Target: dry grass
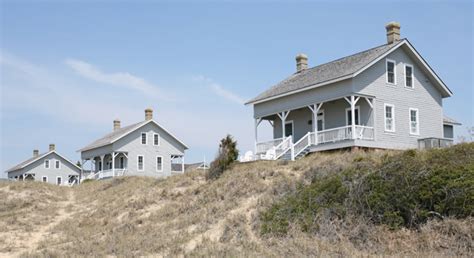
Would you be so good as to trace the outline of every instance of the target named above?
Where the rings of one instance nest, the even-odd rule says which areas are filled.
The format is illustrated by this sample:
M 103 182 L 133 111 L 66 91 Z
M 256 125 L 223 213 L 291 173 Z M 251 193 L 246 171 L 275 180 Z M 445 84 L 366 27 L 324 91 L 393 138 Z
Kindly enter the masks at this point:
M 364 153 L 360 152 L 312 155 L 296 162 L 258 162 L 236 165 L 216 181 L 206 182 L 203 172 L 197 171 L 160 180 L 149 178 L 132 177 L 86 183 L 74 188 L 63 188 L 37 183 L 0 183 L 1 207 L 0 252 L 28 256 L 46 257 L 65 256 L 175 256 L 184 254 L 194 256 L 333 256 L 472 256 L 473 246 L 474 219 L 458 220 L 430 221 L 418 231 L 404 230 L 392 231 L 382 226 L 375 226 L 358 218 L 349 218 L 344 221 L 328 221 L 320 226 L 319 235 L 304 234 L 295 226 L 286 237 L 269 237 L 260 235 L 259 213 L 286 194 L 296 188 L 297 184 L 308 182 L 318 174 L 324 173 L 330 168 L 343 169 L 356 158 L 361 157 L 376 160 L 387 152 Z M 40 231 L 40 224 L 58 222 L 43 232 L 43 238 L 32 248 L 23 245 L 30 232 Z

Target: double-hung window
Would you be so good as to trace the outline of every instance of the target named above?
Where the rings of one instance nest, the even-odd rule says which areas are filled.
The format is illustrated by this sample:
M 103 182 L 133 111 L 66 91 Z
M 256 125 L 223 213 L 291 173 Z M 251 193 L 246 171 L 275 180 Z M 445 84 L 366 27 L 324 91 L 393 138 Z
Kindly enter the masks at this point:
M 50 165 L 50 160 L 44 160 L 44 167 L 47 169 L 49 169 Z
M 414 135 L 418 135 L 419 133 L 419 113 L 418 109 L 412 108 L 410 108 L 409 111 L 409 116 L 410 122 L 409 126 L 410 130 L 410 134 Z
M 155 146 L 159 146 L 160 142 L 160 138 L 159 134 L 155 133 L 153 135 L 153 143 Z
M 396 84 L 396 65 L 395 61 L 387 59 L 386 62 L 386 82 L 390 84 Z
M 144 156 L 140 155 L 137 158 L 137 170 L 140 171 L 144 171 Z
M 162 172 L 163 170 L 163 160 L 162 156 L 157 156 L 156 159 L 156 171 L 158 172 Z
M 384 104 L 384 117 L 385 131 L 390 132 L 395 132 L 395 114 L 394 105 L 388 104 Z
M 57 186 L 58 185 L 62 185 L 62 177 L 58 176 L 56 179 Z
M 143 132 L 142 134 L 141 132 L 141 144 L 146 145 L 147 143 L 147 133 Z
M 55 162 L 55 167 L 56 169 L 60 169 L 60 162 L 61 161 L 57 160 Z
M 406 64 L 405 67 L 405 87 L 410 88 L 414 88 L 413 75 L 413 66 Z

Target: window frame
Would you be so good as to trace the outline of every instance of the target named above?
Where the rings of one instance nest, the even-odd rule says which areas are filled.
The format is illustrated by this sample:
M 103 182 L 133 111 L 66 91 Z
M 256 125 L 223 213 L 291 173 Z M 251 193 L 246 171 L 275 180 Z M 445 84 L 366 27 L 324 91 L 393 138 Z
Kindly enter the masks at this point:
M 48 176 L 42 176 L 42 178 L 41 182 L 43 182 L 47 183 L 48 181 Z
M 148 141 L 148 134 L 145 132 L 141 132 L 141 136 L 140 141 L 142 145 L 147 145 Z M 143 139 L 145 139 L 145 143 L 143 143 Z M 143 135 L 145 135 L 145 138 L 143 138 Z
M 395 120 L 396 122 L 395 115 L 395 105 L 386 103 L 384 103 L 384 131 L 390 133 L 395 133 L 396 131 Z M 391 107 L 391 111 L 392 118 L 391 116 L 392 122 L 392 130 L 388 130 L 387 127 L 387 112 L 386 107 Z
M 137 155 L 137 171 L 141 172 L 145 170 L 145 160 L 144 155 Z M 140 156 L 142 159 L 142 169 L 140 169 L 140 164 L 139 160 Z
M 358 113 L 358 117 L 357 115 L 358 120 L 358 124 L 356 123 L 355 125 L 361 125 L 360 108 L 360 106 L 355 106 L 355 113 Z M 348 111 L 351 111 L 351 107 L 345 109 L 346 122 L 346 126 L 350 126 L 353 125 L 348 123 L 349 121 Z
M 61 164 L 60 160 L 55 160 L 54 164 L 54 168 L 57 169 L 61 169 Z M 58 165 L 58 166 L 55 165 L 59 164 Z
M 409 134 L 412 135 L 417 136 L 415 135 L 420 135 L 420 124 L 419 113 L 419 109 L 415 108 L 409 108 Z M 416 111 L 416 131 L 414 134 L 412 131 L 411 122 L 412 124 L 411 117 L 411 113 L 412 111 Z
M 395 60 L 389 59 L 387 57 L 385 64 L 386 62 L 386 68 L 385 72 L 386 82 L 388 85 L 397 85 L 397 81 L 396 62 Z M 393 68 L 394 67 L 393 71 L 394 77 L 394 82 L 389 82 L 388 78 L 388 63 L 392 63 L 394 64 Z
M 63 176 L 57 176 L 56 179 L 56 185 L 62 186 L 61 185 L 63 184 L 62 177 Z M 58 178 L 60 182 L 58 185 Z
M 405 88 L 410 89 L 414 89 L 414 69 L 413 65 L 409 64 L 404 64 L 404 74 Z M 412 85 L 411 86 L 407 86 L 407 77 L 406 68 L 409 67 L 411 68 L 411 81 Z
M 50 159 L 45 159 L 44 162 L 44 168 L 46 169 L 50 169 L 51 166 L 50 165 L 51 162 Z
M 322 120 L 322 129 L 321 131 L 324 131 L 325 129 L 325 114 L 324 109 L 321 109 L 317 112 L 316 117 L 316 122 L 315 127 L 317 131 L 320 131 L 317 127 L 318 125 L 318 120 Z M 319 119 L 319 113 L 322 113 L 321 117 L 323 118 L 321 119 Z
M 156 167 L 156 172 L 163 172 L 164 164 L 163 160 L 164 162 L 163 156 L 159 155 L 157 155 L 155 160 L 156 164 L 155 163 Z M 158 166 L 158 158 L 162 159 L 161 160 L 161 168 L 159 171 Z
M 160 146 L 161 141 L 161 137 L 160 134 L 156 133 L 153 133 L 153 145 L 156 146 Z M 159 143 L 155 144 L 155 139 L 156 135 L 158 138 L 158 142 Z

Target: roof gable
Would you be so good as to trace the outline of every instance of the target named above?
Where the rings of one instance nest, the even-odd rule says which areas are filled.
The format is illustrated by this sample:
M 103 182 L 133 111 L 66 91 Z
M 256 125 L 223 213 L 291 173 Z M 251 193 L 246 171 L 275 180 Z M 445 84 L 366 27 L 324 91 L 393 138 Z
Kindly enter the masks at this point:
M 414 56 L 420 63 L 424 70 L 428 73 L 442 93 L 443 97 L 448 97 L 452 95 L 451 91 L 447 87 L 410 43 L 406 38 L 391 44 L 386 44 L 342 58 L 311 68 L 296 73 L 267 90 L 245 104 L 256 104 L 311 89 L 319 87 L 340 81 L 355 77 L 401 46 L 405 46 Z
M 15 171 L 21 169 L 25 168 L 31 164 L 50 155 L 51 154 L 55 154 L 64 160 L 72 165 L 73 167 L 79 169 L 77 170 L 81 170 L 81 168 L 79 167 L 71 161 L 58 153 L 55 150 L 40 154 L 36 157 L 32 157 L 24 161 L 5 171 L 7 173 Z

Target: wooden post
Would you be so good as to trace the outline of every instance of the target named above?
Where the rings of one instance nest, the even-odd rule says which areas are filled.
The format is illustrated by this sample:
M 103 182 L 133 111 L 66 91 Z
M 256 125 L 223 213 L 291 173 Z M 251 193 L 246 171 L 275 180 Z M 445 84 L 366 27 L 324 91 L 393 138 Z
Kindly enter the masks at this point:
M 351 129 L 352 139 L 355 139 L 355 108 L 354 95 L 351 95 Z
M 115 152 L 112 152 L 112 169 L 113 177 L 115 177 Z

